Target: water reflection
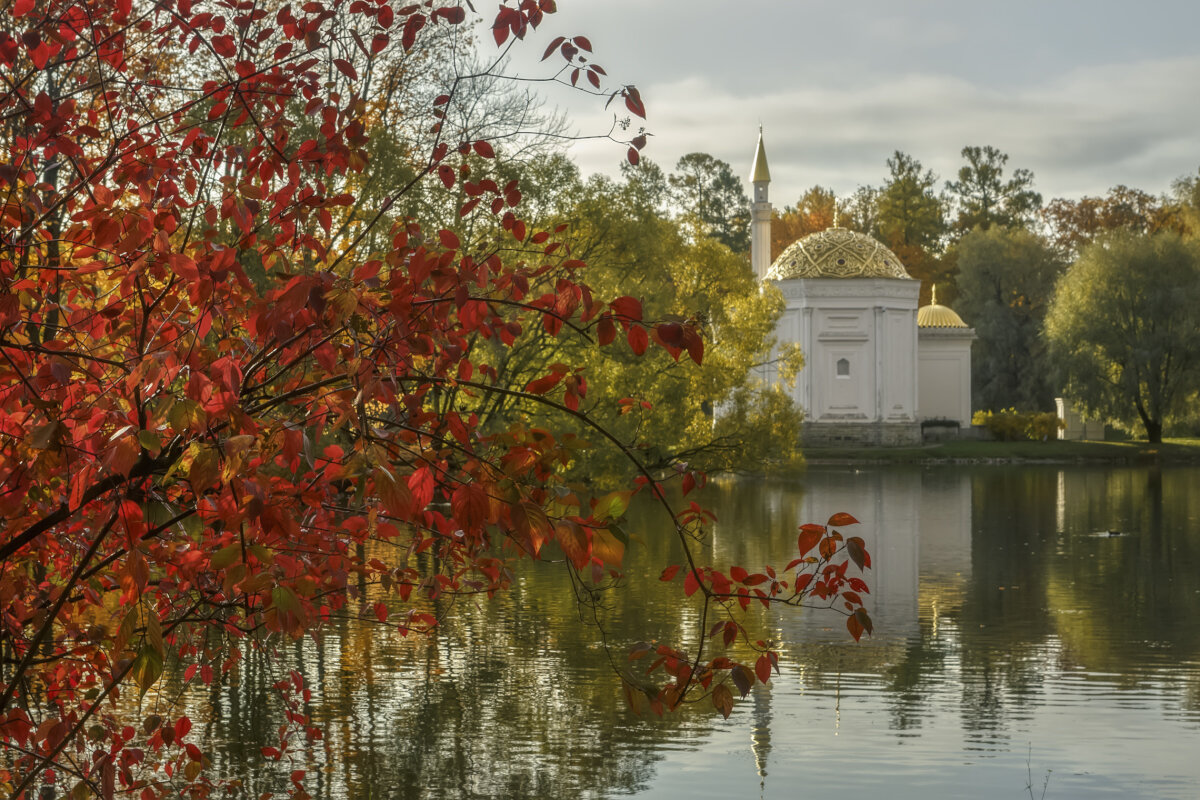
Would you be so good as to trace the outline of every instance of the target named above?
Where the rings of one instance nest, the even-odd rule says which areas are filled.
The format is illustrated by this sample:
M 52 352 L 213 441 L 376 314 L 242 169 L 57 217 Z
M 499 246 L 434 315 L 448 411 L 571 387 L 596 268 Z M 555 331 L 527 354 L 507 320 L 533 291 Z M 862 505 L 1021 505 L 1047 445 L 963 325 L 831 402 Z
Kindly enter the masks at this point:
M 841 616 L 819 611 L 762 614 L 762 625 L 784 648 L 784 674 L 739 705 L 728 723 L 699 709 L 662 720 L 631 717 L 592 629 L 580 622 L 565 574 L 553 564 L 528 572 L 506 599 L 456 607 L 453 625 L 434 638 L 408 640 L 363 619 L 338 620 L 321 639 L 289 646 L 314 692 L 308 709 L 327 731 L 325 740 L 299 744 L 294 760 L 276 769 L 258 756 L 258 747 L 273 744 L 278 716 L 265 663 L 248 657 L 232 687 L 188 695 L 222 773 L 246 776 L 246 795 L 283 790 L 291 769 L 309 769 L 309 789 L 316 797 L 413 798 L 676 796 L 792 797 L 798 786 L 903 797 L 1013 797 L 1024 793 L 1028 761 L 1038 783 L 1045 769 L 1054 770 L 1047 797 L 1196 797 L 1200 781 L 1195 755 L 1200 743 L 1200 480 L 1197 469 L 990 468 L 813 470 L 801 483 L 718 481 L 705 498 L 720 518 L 705 546 L 712 563 L 754 566 L 789 558 L 798 524 L 853 512 L 873 557 L 871 608 L 877 634 L 859 646 L 848 639 Z M 696 613 L 656 573 L 679 557 L 653 507 L 632 510 L 630 528 L 642 532 L 630 554 L 628 586 L 608 598 L 604 618 L 620 648 L 638 639 L 681 640 Z

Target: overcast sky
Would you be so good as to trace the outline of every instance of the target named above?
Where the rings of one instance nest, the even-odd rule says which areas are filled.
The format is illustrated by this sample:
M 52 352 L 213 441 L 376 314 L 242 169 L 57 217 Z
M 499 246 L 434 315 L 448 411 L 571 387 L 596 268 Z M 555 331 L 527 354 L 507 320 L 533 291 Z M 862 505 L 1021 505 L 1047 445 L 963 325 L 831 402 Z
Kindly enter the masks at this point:
M 702 150 L 730 163 L 739 175 L 748 175 L 759 123 L 763 125 L 772 178 L 771 198 L 777 207 L 794 202 L 805 189 L 817 183 L 846 195 L 862 184 L 880 185 L 887 174 L 885 160 L 897 149 L 910 153 L 944 180 L 957 173 L 963 145 L 992 145 L 1009 154 L 1009 168 L 1031 168 L 1044 199 L 1099 194 L 1121 182 L 1156 194 L 1170 190 L 1171 180 L 1200 168 L 1200 0 L 993 0 L 827 0 L 559 0 L 559 12 L 537 31 L 528 49 L 539 51 L 556 34 L 587 34 L 595 47 L 595 57 L 615 81 L 638 84 L 648 107 L 652 140 L 645 154 L 669 169 L 685 153 Z M 580 143 L 572 151 L 585 172 L 614 172 L 623 152 L 610 144 Z M 571 99 L 568 114 L 584 133 L 605 128 L 607 116 L 596 107 Z

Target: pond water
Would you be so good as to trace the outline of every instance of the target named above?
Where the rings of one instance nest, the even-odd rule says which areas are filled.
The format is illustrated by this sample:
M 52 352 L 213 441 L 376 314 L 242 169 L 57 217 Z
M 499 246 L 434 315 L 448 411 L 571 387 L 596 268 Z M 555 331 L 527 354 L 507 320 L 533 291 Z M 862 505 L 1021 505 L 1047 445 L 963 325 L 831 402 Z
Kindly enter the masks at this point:
M 524 572 L 510 595 L 492 602 L 459 601 L 440 637 L 410 640 L 364 620 L 345 621 L 293 648 L 313 693 L 311 712 L 327 731 L 324 740 L 299 747 L 279 770 L 257 754 L 275 735 L 270 686 L 277 678 L 249 659 L 235 685 L 188 698 L 218 774 L 245 776 L 247 795 L 285 790 L 290 769 L 308 769 L 307 789 L 318 798 L 461 798 L 584 797 L 795 798 L 841 792 L 847 797 L 1077 798 L 1195 798 L 1200 796 L 1200 469 L 987 466 L 895 469 L 819 469 L 794 482 L 730 480 L 711 484 L 702 499 L 719 517 L 703 555 L 716 565 L 779 563 L 791 558 L 797 526 L 844 510 L 859 518 L 876 566 L 868 575 L 876 635 L 855 645 L 838 614 L 811 610 L 762 613 L 767 635 L 782 643 L 781 674 L 737 704 L 729 721 L 715 715 L 708 703 L 660 719 L 629 713 L 594 628 L 581 621 L 565 571 L 549 563 Z M 629 529 L 639 533 L 627 555 L 628 586 L 606 597 L 605 623 L 618 658 L 634 640 L 685 641 L 696 615 L 675 586 L 658 582 L 658 571 L 678 556 L 655 508 L 633 509 Z

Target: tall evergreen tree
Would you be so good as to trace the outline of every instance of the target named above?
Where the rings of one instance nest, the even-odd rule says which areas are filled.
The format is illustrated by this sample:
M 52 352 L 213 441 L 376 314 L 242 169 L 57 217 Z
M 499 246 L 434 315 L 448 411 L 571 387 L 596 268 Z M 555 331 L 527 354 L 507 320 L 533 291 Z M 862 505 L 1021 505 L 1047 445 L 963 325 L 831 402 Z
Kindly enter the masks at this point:
M 695 219 L 705 233 L 720 242 L 739 255 L 748 253 L 750 244 L 749 219 L 749 201 L 744 191 L 742 183 L 729 164 L 706 153 L 691 153 L 681 157 L 669 179 L 675 203 L 685 215 Z
M 1009 157 L 993 146 L 966 146 L 961 152 L 967 163 L 958 171 L 958 181 L 948 181 L 946 187 L 956 201 L 957 217 L 952 227 L 960 236 L 978 227 L 986 230 L 994 225 L 1002 227 L 1021 227 L 1030 225 L 1042 204 L 1042 196 L 1032 189 L 1035 175 L 1028 169 L 1016 169 L 1006 181 L 1004 169 Z
M 925 169 L 919 161 L 898 149 L 886 162 L 890 173 L 878 198 L 879 228 L 891 247 L 903 246 L 918 247 L 928 252 L 937 250 L 946 228 L 945 217 L 945 202 L 934 192 L 938 178 L 931 170 Z

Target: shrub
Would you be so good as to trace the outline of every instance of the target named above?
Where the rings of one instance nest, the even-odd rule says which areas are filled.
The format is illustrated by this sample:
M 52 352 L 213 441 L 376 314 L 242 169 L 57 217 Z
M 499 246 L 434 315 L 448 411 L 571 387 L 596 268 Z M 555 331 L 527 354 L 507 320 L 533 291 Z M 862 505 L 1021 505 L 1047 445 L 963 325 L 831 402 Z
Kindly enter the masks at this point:
M 1052 412 L 1018 412 L 1014 407 L 1000 411 L 976 411 L 972 418 L 972 424 L 983 426 L 995 439 L 1003 441 L 1016 441 L 1023 440 L 1046 441 L 1057 437 L 1057 430 L 1065 428 L 1065 422 Z

